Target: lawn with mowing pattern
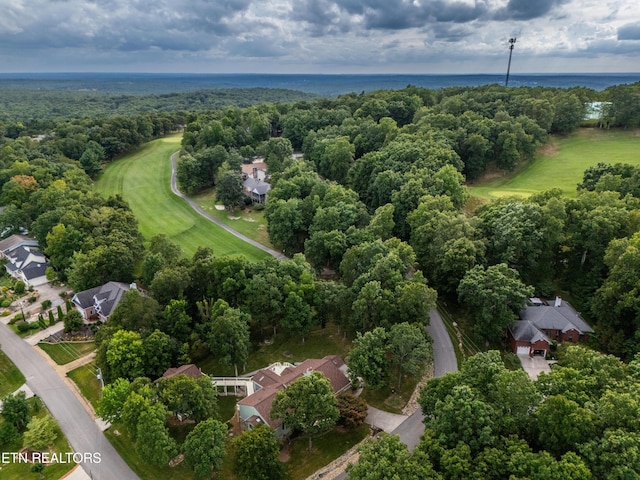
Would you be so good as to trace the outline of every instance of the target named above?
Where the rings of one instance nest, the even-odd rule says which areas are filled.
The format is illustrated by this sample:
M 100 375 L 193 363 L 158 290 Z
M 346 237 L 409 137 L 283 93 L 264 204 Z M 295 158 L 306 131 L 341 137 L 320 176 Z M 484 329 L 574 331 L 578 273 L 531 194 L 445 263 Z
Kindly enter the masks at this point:
M 268 254 L 242 241 L 198 214 L 183 200 L 173 194 L 170 187 L 171 168 L 170 155 L 180 149 L 180 134 L 147 143 L 134 153 L 109 164 L 95 184 L 95 190 L 104 196 L 120 194 L 129 204 L 138 221 L 141 233 L 147 241 L 156 235 L 163 234 L 181 247 L 184 254 L 190 258 L 200 246 L 212 248 L 215 255 L 242 254 L 252 261 L 262 259 Z
M 97 348 L 94 342 L 70 343 L 63 342 L 57 344 L 39 343 L 38 346 L 43 350 L 59 365 L 64 365 L 80 358 L 88 354 Z
M 566 196 L 575 197 L 577 184 L 582 182 L 584 170 L 601 162 L 610 164 L 627 163 L 640 166 L 640 130 L 608 130 L 583 128 L 567 137 L 552 137 L 549 143 L 542 148 L 534 160 L 518 167 L 515 171 L 504 175 L 492 176 L 480 180 L 469 187 L 472 196 L 488 199 L 515 195 L 524 197 L 553 188 L 560 188 Z

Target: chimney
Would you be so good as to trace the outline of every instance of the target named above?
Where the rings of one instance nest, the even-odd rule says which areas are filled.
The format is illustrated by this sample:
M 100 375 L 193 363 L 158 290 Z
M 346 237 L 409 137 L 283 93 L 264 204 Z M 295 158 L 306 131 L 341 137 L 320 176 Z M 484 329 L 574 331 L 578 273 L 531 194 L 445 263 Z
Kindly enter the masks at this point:
M 562 305 L 562 301 L 561 297 L 557 296 L 556 295 L 555 302 L 554 306 L 556 307 L 560 307 Z

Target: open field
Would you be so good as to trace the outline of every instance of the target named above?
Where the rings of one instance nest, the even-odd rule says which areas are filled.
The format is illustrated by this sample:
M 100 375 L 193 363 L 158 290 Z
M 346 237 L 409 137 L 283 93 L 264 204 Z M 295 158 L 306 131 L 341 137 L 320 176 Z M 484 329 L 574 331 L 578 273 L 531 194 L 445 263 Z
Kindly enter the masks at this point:
M 540 151 L 535 159 L 519 167 L 513 172 L 498 176 L 490 175 L 478 181 L 469 189 L 472 196 L 488 199 L 515 195 L 524 197 L 553 188 L 560 188 L 566 196 L 575 197 L 577 184 L 582 182 L 583 172 L 588 168 L 600 162 L 613 164 L 618 163 L 640 164 L 640 130 L 615 130 L 581 129 L 565 138 L 554 137 Z
M 9 358 L 0 349 L 0 399 L 5 397 L 7 395 L 12 393 L 25 383 L 25 378 L 22 374 Z
M 139 223 L 140 231 L 147 240 L 158 234 L 163 234 L 182 248 L 184 254 L 189 257 L 201 246 L 210 246 L 216 255 L 242 254 L 252 261 L 262 259 L 268 254 L 240 240 L 216 225 L 197 214 L 186 202 L 172 194 L 170 186 L 171 166 L 169 159 L 171 154 L 180 148 L 180 135 L 174 135 L 169 137 L 149 142 L 130 155 L 109 164 L 95 184 L 95 190 L 105 196 L 120 194 L 129 204 Z

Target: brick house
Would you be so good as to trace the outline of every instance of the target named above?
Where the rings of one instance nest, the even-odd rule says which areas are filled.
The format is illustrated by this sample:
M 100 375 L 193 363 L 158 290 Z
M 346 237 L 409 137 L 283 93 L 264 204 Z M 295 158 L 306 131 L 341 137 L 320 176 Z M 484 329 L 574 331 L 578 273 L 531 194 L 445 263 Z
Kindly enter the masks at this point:
M 537 298 L 530 299 L 530 303 L 520 313 L 520 320 L 515 322 L 508 332 L 511 349 L 514 353 L 519 354 L 546 356 L 549 352 L 551 345 L 554 341 L 558 343 L 577 343 L 585 338 L 594 331 L 581 317 L 570 304 L 557 297 L 551 306 L 546 302 Z

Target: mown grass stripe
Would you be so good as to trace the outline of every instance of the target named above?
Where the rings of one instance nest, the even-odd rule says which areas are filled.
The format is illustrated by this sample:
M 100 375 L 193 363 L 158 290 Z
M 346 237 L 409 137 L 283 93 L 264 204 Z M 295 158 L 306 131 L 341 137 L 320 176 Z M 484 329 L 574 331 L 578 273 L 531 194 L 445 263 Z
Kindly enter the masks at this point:
M 157 234 L 163 234 L 181 247 L 185 255 L 191 257 L 200 246 L 212 248 L 215 255 L 242 254 L 250 260 L 255 261 L 265 258 L 268 254 L 246 243 L 199 215 L 184 201 L 172 194 L 170 187 L 171 166 L 170 155 L 180 148 L 181 135 L 175 135 L 147 143 L 135 152 L 110 164 L 95 183 L 95 190 L 105 196 L 119 194 L 128 202 L 139 223 L 140 232 L 148 240 Z

